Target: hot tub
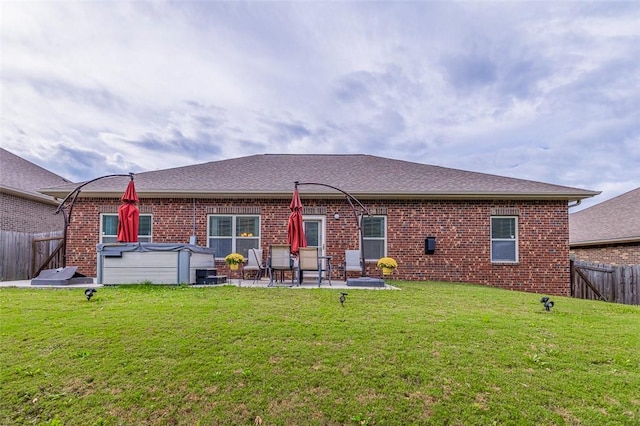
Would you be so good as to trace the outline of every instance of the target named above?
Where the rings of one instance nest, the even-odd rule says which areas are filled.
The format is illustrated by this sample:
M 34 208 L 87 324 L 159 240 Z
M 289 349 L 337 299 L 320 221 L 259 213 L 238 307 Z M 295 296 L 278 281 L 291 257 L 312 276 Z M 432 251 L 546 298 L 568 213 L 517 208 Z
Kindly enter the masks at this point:
M 97 245 L 97 284 L 131 284 L 147 282 L 155 284 L 187 284 L 196 282 L 196 269 L 215 269 L 215 253 L 213 249 L 190 244 L 170 243 L 111 243 Z

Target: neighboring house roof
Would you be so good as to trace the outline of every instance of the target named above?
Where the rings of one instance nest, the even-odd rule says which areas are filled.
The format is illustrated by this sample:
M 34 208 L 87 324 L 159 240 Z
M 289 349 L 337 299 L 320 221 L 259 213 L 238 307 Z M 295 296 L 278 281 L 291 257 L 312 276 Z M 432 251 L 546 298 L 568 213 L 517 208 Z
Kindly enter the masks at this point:
M 213 197 L 248 198 L 290 198 L 296 181 L 322 183 L 336 187 L 362 199 L 388 198 L 399 199 L 548 199 L 577 200 L 595 196 L 597 192 L 532 181 L 466 171 L 360 154 L 342 155 L 306 154 L 261 154 L 169 169 L 135 174 L 136 190 L 140 198 L 161 197 L 208 198 Z M 125 189 L 128 177 L 99 180 L 84 187 L 80 196 L 109 196 L 120 197 Z M 307 185 L 299 187 L 301 198 L 339 198 L 344 196 L 340 192 L 322 186 Z M 46 194 L 63 197 L 73 189 L 73 184 L 61 187 L 41 189 Z
M 47 186 L 62 185 L 70 182 L 70 181 L 20 157 L 4 149 L 0 148 L 0 192 L 51 204 L 58 204 L 58 201 L 37 191 L 40 188 Z
M 636 242 L 640 241 L 640 187 L 619 196 L 592 206 L 581 211 L 569 215 L 570 241 L 571 246 L 582 246 Z

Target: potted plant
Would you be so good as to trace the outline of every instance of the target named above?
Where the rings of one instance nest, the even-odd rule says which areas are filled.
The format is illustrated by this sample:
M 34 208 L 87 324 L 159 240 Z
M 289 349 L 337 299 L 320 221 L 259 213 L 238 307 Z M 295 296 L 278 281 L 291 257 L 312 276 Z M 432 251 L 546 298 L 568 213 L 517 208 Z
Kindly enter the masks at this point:
M 398 267 L 396 260 L 390 257 L 383 257 L 378 260 L 377 265 L 379 267 L 382 269 L 383 275 L 390 275 L 394 269 Z
M 243 264 L 245 260 L 244 256 L 238 253 L 231 253 L 225 257 L 225 261 L 229 266 L 231 270 L 237 270 L 239 267 L 239 265 Z

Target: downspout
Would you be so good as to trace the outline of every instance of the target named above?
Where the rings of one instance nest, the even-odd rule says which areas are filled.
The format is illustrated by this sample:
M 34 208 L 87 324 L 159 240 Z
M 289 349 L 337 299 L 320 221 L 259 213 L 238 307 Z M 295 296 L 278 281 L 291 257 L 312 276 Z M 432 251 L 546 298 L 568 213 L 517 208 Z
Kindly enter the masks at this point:
M 193 245 L 195 245 L 197 241 L 196 236 L 196 201 L 195 197 L 193 198 L 192 199 L 193 208 L 192 229 L 192 236 L 191 234 L 190 239 L 189 243 Z

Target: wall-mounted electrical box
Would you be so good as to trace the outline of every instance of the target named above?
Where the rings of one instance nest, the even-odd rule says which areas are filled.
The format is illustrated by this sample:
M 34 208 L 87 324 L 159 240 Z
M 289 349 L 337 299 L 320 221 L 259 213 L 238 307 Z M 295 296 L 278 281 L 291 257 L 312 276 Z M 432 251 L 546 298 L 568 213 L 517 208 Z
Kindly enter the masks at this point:
M 427 237 L 425 240 L 425 254 L 434 254 L 436 246 L 436 238 L 434 237 Z

